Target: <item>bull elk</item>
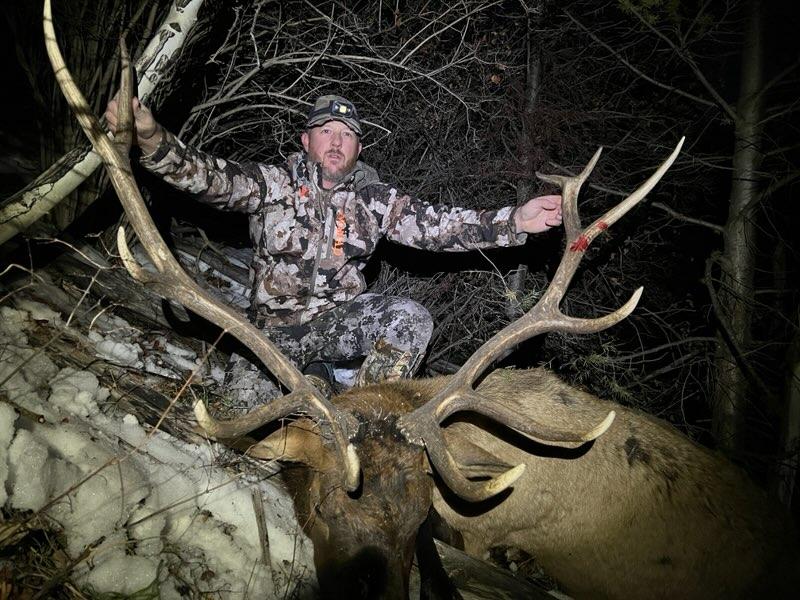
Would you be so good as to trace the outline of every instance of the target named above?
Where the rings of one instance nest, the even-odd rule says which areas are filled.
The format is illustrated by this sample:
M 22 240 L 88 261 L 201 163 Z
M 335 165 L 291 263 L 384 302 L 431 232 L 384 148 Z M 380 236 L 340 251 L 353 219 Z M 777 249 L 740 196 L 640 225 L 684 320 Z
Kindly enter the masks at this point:
M 432 504 L 463 533 L 469 551 L 481 553 L 491 543 L 514 544 L 537 556 L 570 592 L 599 597 L 729 597 L 743 594 L 774 561 L 788 536 L 780 518 L 753 484 L 724 460 L 699 447 L 668 426 L 639 412 L 620 408 L 569 387 L 543 371 L 498 371 L 475 388 L 476 381 L 505 350 L 535 335 L 555 331 L 578 333 L 598 332 L 626 318 L 638 304 L 640 288 L 623 307 L 600 318 L 580 319 L 563 315 L 558 307 L 588 245 L 647 195 L 675 160 L 683 142 L 639 189 L 583 230 L 577 212 L 577 194 L 599 158 L 599 150 L 578 177 L 539 176 L 562 187 L 567 246 L 551 285 L 534 308 L 485 343 L 454 376 L 427 380 L 387 382 L 349 391 L 331 400 L 323 397 L 259 330 L 236 312 L 216 301 L 181 269 L 156 231 L 133 177 L 128 155 L 132 138 L 131 71 L 124 43 L 119 128 L 114 142 L 106 136 L 65 67 L 52 26 L 50 0 L 45 0 L 44 21 L 46 46 L 60 87 L 97 152 L 101 155 L 130 222 L 155 266 L 155 272 L 142 270 L 127 247 L 123 230 L 118 231 L 118 247 L 124 264 L 135 279 L 210 320 L 247 345 L 291 392 L 229 422 L 213 419 L 201 400 L 194 405 L 197 422 L 209 438 L 237 442 L 253 431 L 291 415 L 298 417 L 260 441 L 247 442 L 249 455 L 302 464 L 288 480 L 295 490 L 296 512 L 313 541 L 319 582 L 324 595 L 358 598 L 406 598 L 416 535 Z M 467 423 L 441 424 L 456 413 L 477 415 L 505 426 L 519 448 Z

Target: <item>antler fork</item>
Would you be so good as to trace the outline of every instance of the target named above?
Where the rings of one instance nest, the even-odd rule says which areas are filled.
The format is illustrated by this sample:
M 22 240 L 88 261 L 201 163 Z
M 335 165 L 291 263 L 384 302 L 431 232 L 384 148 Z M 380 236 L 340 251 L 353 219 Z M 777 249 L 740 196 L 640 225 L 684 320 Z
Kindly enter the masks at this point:
M 504 328 L 477 350 L 453 377 L 448 385 L 426 404 L 400 419 L 400 425 L 409 441 L 424 445 L 434 466 L 450 489 L 464 499 L 478 501 L 492 496 L 512 485 L 525 469 L 523 463 L 491 480 L 480 482 L 469 481 L 461 472 L 446 446 L 439 426 L 448 416 L 460 411 L 472 411 L 489 417 L 543 442 L 584 442 L 594 440 L 605 432 L 614 420 L 615 414 L 612 410 L 604 420 L 588 431 L 559 430 L 537 423 L 523 420 L 511 410 L 496 404 L 489 404 L 472 386 L 487 367 L 507 350 L 532 337 L 547 332 L 596 333 L 624 320 L 635 308 L 644 289 L 638 288 L 623 306 L 608 315 L 591 319 L 570 317 L 562 313 L 559 306 L 585 252 L 593 240 L 643 199 L 653 188 L 674 162 L 684 142 L 682 137 L 673 152 L 638 189 L 587 227 L 581 230 L 577 199 L 580 189 L 599 159 L 601 149 L 597 151 L 582 172 L 574 177 L 536 174 L 540 179 L 559 185 L 562 189 L 566 247 L 558 268 L 547 290 L 534 307 L 521 317 Z

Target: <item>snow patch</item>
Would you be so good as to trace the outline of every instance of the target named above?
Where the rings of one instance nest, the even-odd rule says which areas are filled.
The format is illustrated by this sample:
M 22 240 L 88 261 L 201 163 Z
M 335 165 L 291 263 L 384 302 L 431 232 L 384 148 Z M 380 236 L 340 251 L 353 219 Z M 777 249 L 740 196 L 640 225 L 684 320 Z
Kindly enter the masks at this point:
M 19 309 L 28 313 L 30 320 L 46 322 L 58 326 L 63 325 L 62 316 L 53 310 L 48 306 L 42 303 L 27 299 L 20 299 L 15 303 Z
M 123 548 L 121 553 L 116 553 L 105 560 L 99 561 L 96 557 L 94 567 L 81 578 L 81 583 L 99 593 L 109 593 L 120 594 L 127 597 L 147 588 L 155 581 L 158 573 L 158 562 L 145 557 L 126 555 Z
M 0 383 L 0 388 L 11 402 L 34 413 L 41 413 L 45 418 L 54 419 L 58 413 L 41 402 L 40 392 L 46 389 L 48 380 L 56 376 L 58 369 L 46 355 L 31 348 L 24 330 L 30 326 L 29 315 L 26 311 L 21 311 L 8 307 L 0 307 Z
M 142 363 L 139 358 L 142 349 L 138 345 L 109 338 L 105 338 L 98 341 L 95 346 L 95 351 L 97 356 L 114 364 L 131 367 L 141 367 Z
M 46 446 L 38 442 L 30 432 L 24 429 L 20 429 L 14 439 L 8 451 L 9 474 L 7 486 L 10 493 L 9 505 L 13 508 L 24 510 L 37 510 L 44 506 L 47 500 L 47 484 L 50 479 L 50 465 L 47 461 L 48 453 Z
M 87 417 L 98 412 L 98 403 L 108 399 L 109 391 L 99 386 L 99 381 L 93 373 L 86 371 L 79 371 L 68 367 L 61 370 L 51 383 L 51 393 L 48 400 L 51 405 L 55 406 L 63 412 L 82 417 Z
M 91 560 L 80 561 L 71 574 L 74 583 L 96 594 L 131 595 L 146 588 L 163 599 L 180 598 L 184 580 L 216 598 L 281 598 L 295 586 L 307 590 L 314 586 L 313 549 L 297 523 L 289 495 L 266 480 L 245 481 L 241 475 L 217 467 L 219 448 L 208 443 L 200 445 L 183 443 L 162 432 L 146 432 L 134 415 L 110 416 L 103 413 L 109 393 L 92 373 L 71 368 L 58 369 L 46 356 L 30 348 L 25 333 L 33 317 L 63 328 L 59 315 L 34 304 L 25 304 L 26 311 L 0 307 L 0 375 L 4 396 L 44 418 L 32 419 L 0 401 L 0 505 L 17 510 L 43 510 L 60 526 L 69 556 L 75 559 L 90 548 Z M 131 363 L 142 347 L 128 341 L 115 340 L 95 329 L 87 335 L 101 349 L 109 349 L 105 358 L 118 364 Z M 180 368 L 197 366 L 196 355 L 164 341 L 154 344 Z M 270 551 L 265 566 L 254 502 L 263 504 Z M 127 332 L 129 340 L 138 339 L 124 321 L 108 319 L 101 323 Z

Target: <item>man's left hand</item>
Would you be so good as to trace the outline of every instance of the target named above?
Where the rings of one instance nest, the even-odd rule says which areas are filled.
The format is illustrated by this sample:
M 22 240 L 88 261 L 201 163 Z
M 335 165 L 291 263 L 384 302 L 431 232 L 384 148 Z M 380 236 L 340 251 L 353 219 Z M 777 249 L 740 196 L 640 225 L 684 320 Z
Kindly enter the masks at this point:
M 562 221 L 562 195 L 548 195 L 534 198 L 528 201 L 517 209 L 514 215 L 514 219 L 517 233 L 539 233 L 561 225 Z

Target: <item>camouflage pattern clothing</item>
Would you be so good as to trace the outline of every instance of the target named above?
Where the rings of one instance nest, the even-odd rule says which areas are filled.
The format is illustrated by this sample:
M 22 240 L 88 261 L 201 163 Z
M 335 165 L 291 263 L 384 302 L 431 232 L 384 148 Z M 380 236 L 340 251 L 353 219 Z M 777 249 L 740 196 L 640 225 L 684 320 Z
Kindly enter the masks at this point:
M 387 354 L 387 348 L 391 348 L 399 371 L 396 376 L 400 377 L 413 373 L 423 356 L 433 329 L 433 323 L 429 312 L 421 305 L 409 299 L 365 292 L 357 298 L 325 313 L 307 323 L 280 327 L 268 327 L 264 329 L 269 338 L 278 345 L 294 363 L 303 366 L 315 361 L 333 363 L 349 361 L 364 356 L 377 346 L 379 353 Z
M 514 207 L 482 211 L 454 208 L 415 199 L 380 181 L 375 170 L 359 161 L 350 179 L 329 190 L 322 189 L 318 164 L 307 162 L 304 152 L 291 155 L 284 165 L 277 166 L 254 162 L 234 162 L 216 158 L 185 145 L 166 131 L 159 148 L 141 161 L 146 168 L 177 188 L 195 195 L 198 200 L 220 208 L 248 213 L 250 222 L 250 234 L 255 253 L 251 269 L 251 318 L 269 327 L 302 324 L 360 295 L 367 289 L 362 270 L 381 237 L 416 248 L 438 251 L 463 251 L 472 249 L 518 245 L 524 243 L 527 234 L 515 234 Z
M 412 197 L 379 180 L 376 171 L 359 160 L 350 178 L 329 190 L 322 189 L 319 165 L 308 160 L 304 152 L 291 155 L 284 165 L 226 161 L 185 145 L 166 130 L 157 151 L 140 159 L 143 166 L 177 188 L 192 194 L 200 201 L 219 208 L 247 213 L 254 256 L 250 270 L 251 292 L 249 316 L 302 370 L 308 362 L 368 355 L 362 372 L 375 371 L 368 379 L 377 378 L 377 373 L 411 375 L 421 359 L 431 334 L 433 320 L 424 308 L 412 301 L 364 293 L 366 286 L 362 271 L 381 237 L 415 248 L 437 251 L 459 251 L 524 244 L 527 234 L 515 234 L 514 207 L 480 211 L 429 203 Z M 399 362 L 394 366 L 376 367 L 385 362 L 384 357 L 394 355 Z
M 430 313 L 420 304 L 410 299 L 371 293 L 364 293 L 355 299 L 335 308 L 304 324 L 263 328 L 265 333 L 299 369 L 303 370 L 312 363 L 340 364 L 364 357 L 363 363 L 355 376 L 355 385 L 360 386 L 379 381 L 409 377 L 415 372 L 423 357 L 433 330 L 433 323 Z M 277 394 L 277 388 L 269 382 L 267 374 L 244 357 L 234 355 L 227 366 L 225 387 L 246 407 L 251 407 Z M 333 381 L 331 372 L 327 370 L 326 378 Z

